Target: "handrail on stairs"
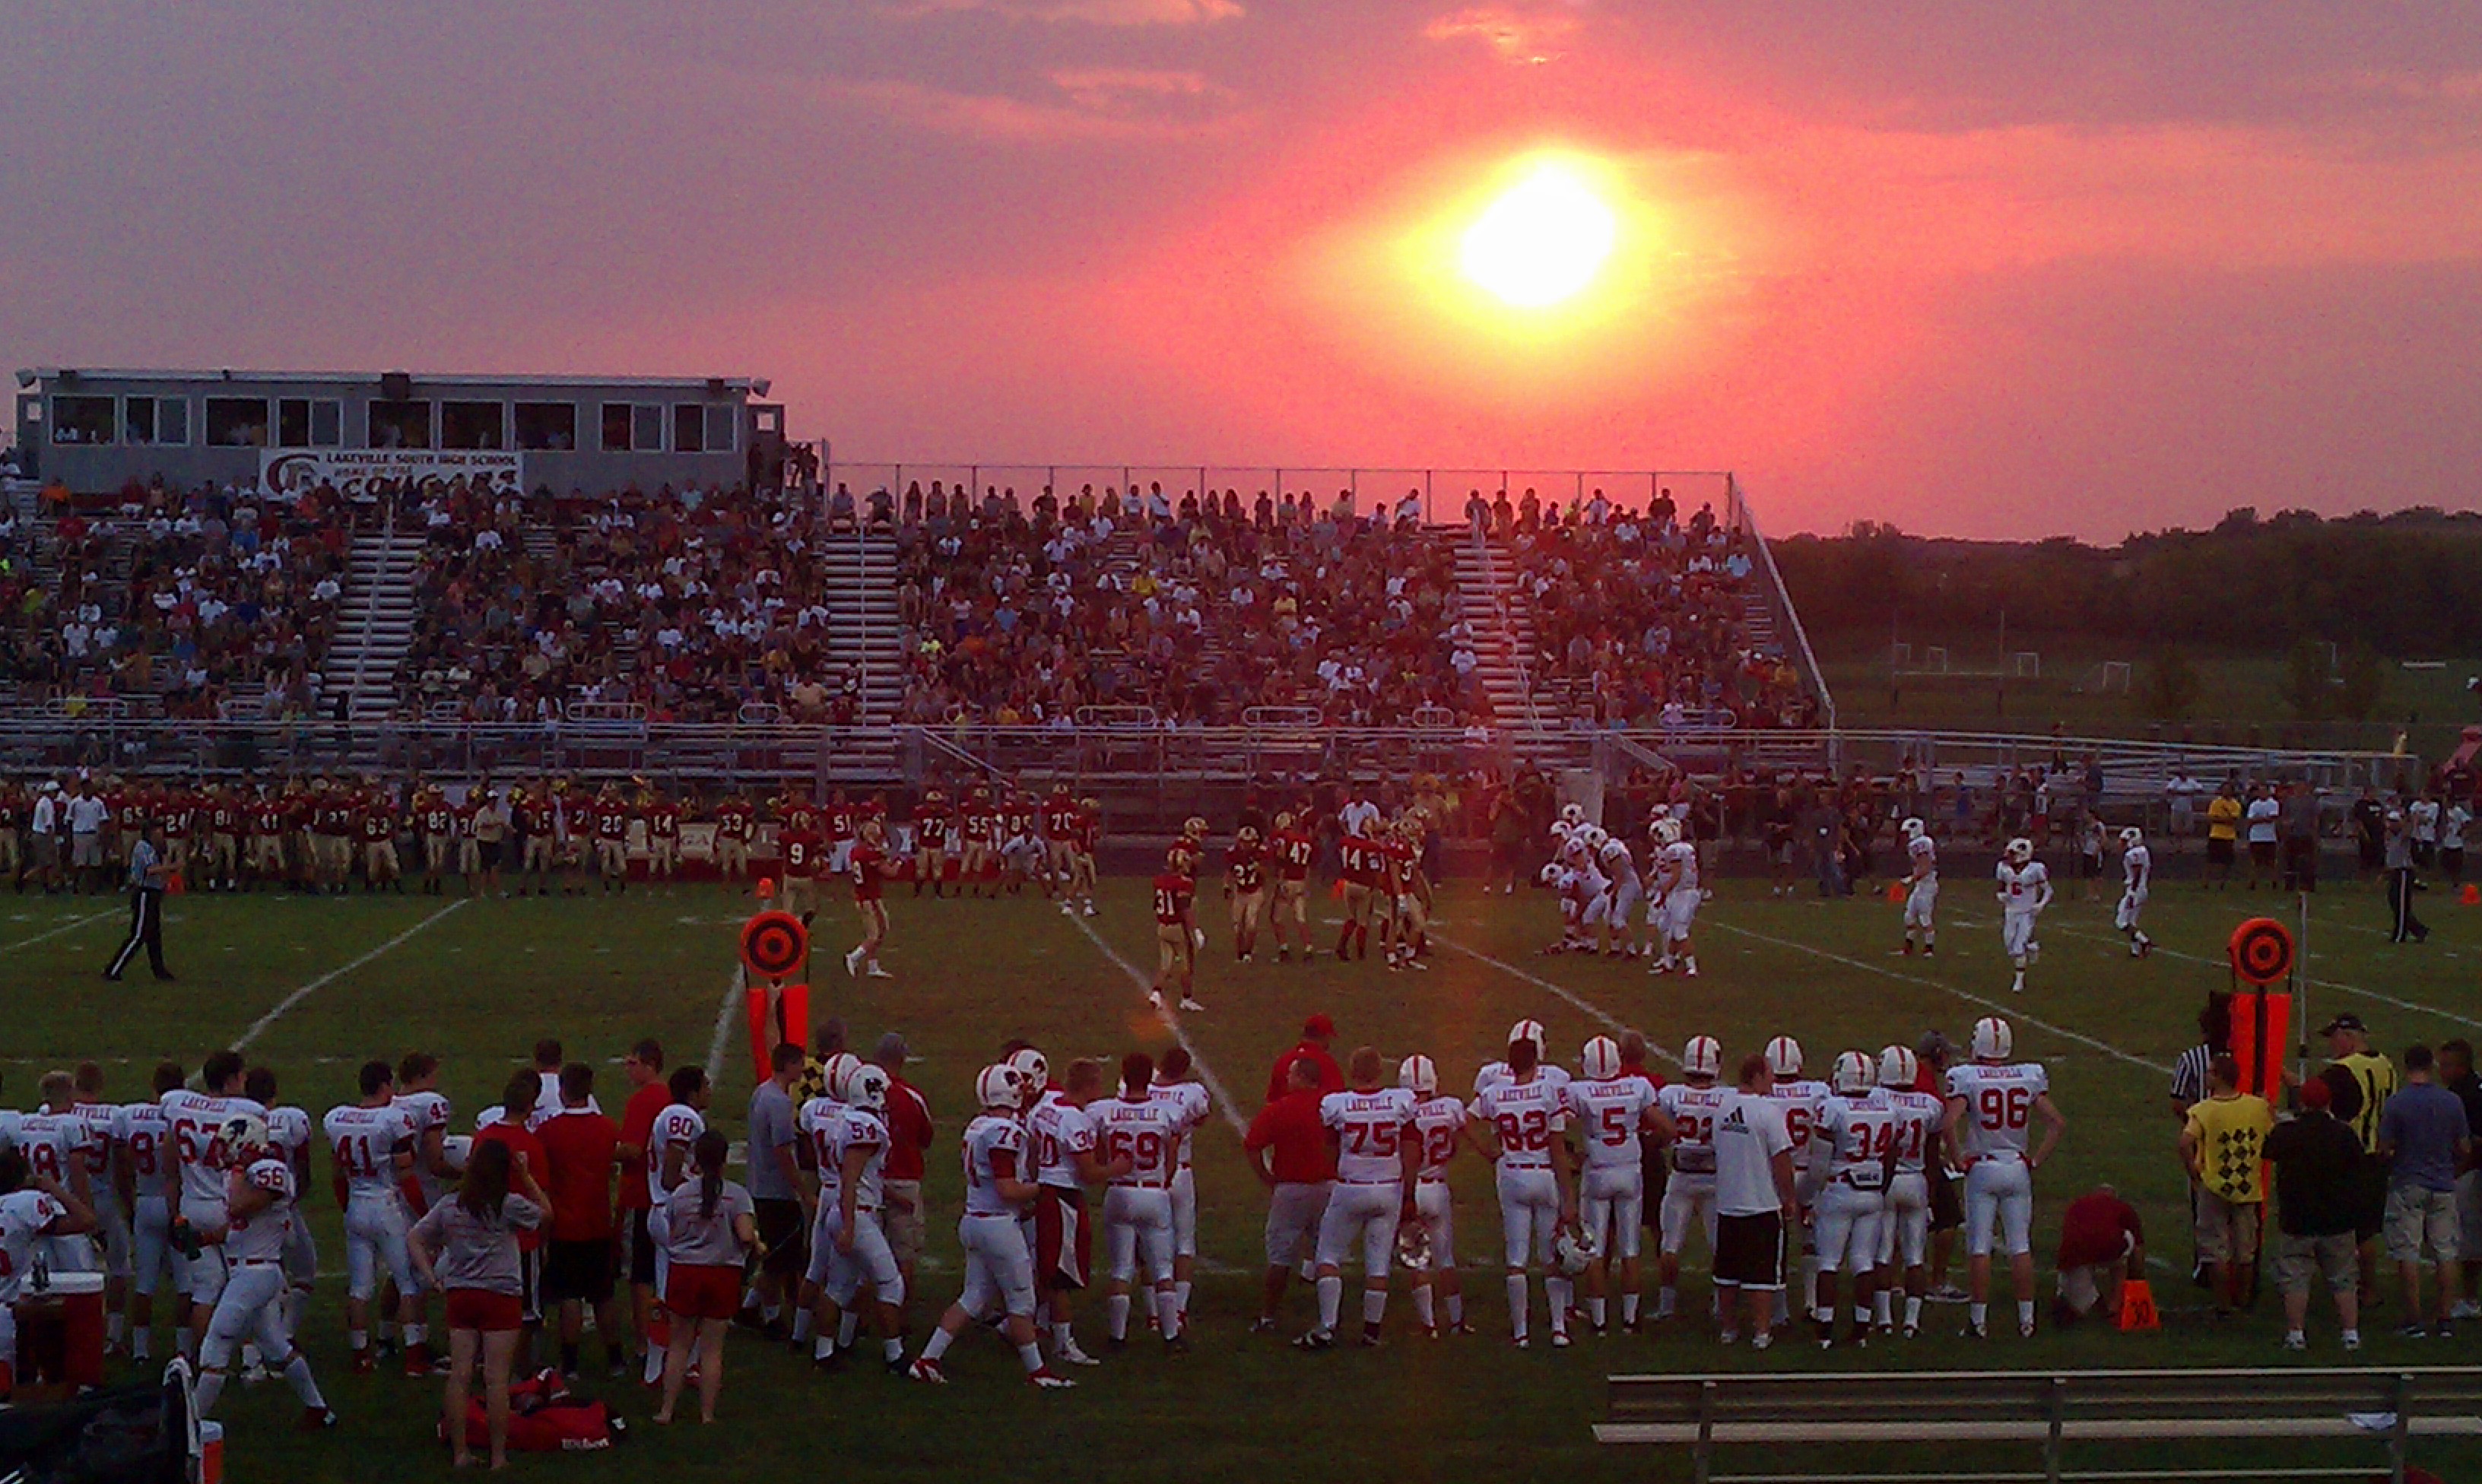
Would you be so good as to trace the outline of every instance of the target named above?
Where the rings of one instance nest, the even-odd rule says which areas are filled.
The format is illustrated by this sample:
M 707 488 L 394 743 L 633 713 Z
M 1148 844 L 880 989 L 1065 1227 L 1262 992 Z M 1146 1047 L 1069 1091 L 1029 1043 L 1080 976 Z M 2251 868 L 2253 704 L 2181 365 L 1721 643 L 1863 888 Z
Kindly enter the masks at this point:
M 1469 525 L 1470 536 L 1483 570 L 1484 584 L 1494 612 L 1500 638 L 1516 670 L 1527 731 L 1530 737 L 1540 739 L 1545 731 L 1535 700 L 1529 663 L 1514 632 L 1512 608 L 1499 596 L 1495 556 L 1482 525 L 1478 522 Z
M 348 712 L 359 705 L 376 622 L 379 595 L 387 576 L 393 546 L 395 503 L 385 502 L 381 545 L 377 554 L 377 571 L 370 583 L 361 622 L 359 642 L 356 647 L 355 665 L 348 693 Z

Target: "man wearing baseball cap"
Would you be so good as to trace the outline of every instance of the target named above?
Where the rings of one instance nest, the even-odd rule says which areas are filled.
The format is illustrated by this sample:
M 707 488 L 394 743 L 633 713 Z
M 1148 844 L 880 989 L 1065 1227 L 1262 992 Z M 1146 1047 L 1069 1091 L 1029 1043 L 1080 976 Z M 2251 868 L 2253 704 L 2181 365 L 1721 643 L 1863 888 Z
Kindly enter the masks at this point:
M 1313 1013 L 1304 1024 L 1301 1042 L 1280 1054 L 1272 1068 L 1265 1102 L 1272 1104 L 1284 1097 L 1289 1087 L 1293 1063 L 1305 1059 L 1313 1063 L 1318 1072 L 1317 1090 L 1322 1094 L 1345 1090 L 1345 1081 L 1341 1068 L 1327 1049 L 1336 1033 L 1334 1025 L 1327 1013 Z
M 2354 1133 L 2367 1158 L 2357 1173 L 2357 1238 L 2360 1249 L 2361 1292 L 2365 1302 L 2376 1298 L 2377 1237 L 2384 1226 L 2387 1185 L 2386 1163 L 2376 1159 L 2380 1121 L 2386 1104 L 2401 1084 L 2397 1069 L 2389 1056 L 2371 1050 L 2366 1027 L 2359 1016 L 2348 1012 L 2333 1017 L 2319 1031 L 2328 1043 L 2331 1060 L 2320 1076 L 2332 1092 L 2334 1115 Z

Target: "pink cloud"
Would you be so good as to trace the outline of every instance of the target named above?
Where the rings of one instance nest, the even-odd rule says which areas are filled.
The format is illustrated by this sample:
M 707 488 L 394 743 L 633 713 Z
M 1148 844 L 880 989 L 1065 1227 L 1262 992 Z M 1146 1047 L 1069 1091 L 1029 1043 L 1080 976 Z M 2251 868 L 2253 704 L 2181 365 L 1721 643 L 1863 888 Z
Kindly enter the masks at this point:
M 1476 6 L 1436 17 L 1425 27 L 1423 35 L 1434 41 L 1480 40 L 1507 63 L 1537 65 L 1556 60 L 1563 54 L 1558 48 L 1580 28 L 1579 16 L 1568 12 L 1514 9 L 1500 6 Z
M 828 95 L 931 132 L 1006 143 L 1047 144 L 1086 142 L 1179 140 L 1227 131 L 1246 120 L 1230 91 L 1195 73 L 1104 68 L 1069 68 L 1048 73 L 1044 84 L 1056 96 L 1039 99 L 997 93 L 969 93 L 901 79 L 880 79 L 831 85 Z
M 887 13 L 905 18 L 938 13 L 978 13 L 1017 20 L 1046 22 L 1071 22 L 1119 27 L 1203 24 L 1238 19 L 1246 13 L 1237 0 L 898 0 L 885 8 Z

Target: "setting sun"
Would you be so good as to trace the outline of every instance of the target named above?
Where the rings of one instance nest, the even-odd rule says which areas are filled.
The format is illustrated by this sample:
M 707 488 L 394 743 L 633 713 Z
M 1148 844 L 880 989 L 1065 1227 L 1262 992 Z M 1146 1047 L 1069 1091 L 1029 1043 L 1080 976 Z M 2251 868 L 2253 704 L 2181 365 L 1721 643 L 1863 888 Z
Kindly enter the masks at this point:
M 1613 251 L 1619 231 L 1616 214 L 1577 174 L 1557 163 L 1545 163 L 1494 199 L 1463 234 L 1459 263 L 1467 279 L 1513 307 L 1542 308 L 1568 300 L 1591 284 Z

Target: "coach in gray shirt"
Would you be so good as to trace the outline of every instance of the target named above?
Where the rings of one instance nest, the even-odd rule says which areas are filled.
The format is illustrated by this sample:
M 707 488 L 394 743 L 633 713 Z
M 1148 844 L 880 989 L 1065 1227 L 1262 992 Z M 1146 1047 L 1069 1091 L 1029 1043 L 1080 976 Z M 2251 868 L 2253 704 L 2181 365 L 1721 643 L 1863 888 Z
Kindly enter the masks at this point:
M 806 1065 L 803 1047 L 789 1042 L 778 1045 L 771 1058 L 772 1076 L 753 1090 L 748 1117 L 747 1162 L 756 1233 L 768 1250 L 753 1290 L 763 1325 L 790 1336 L 790 1322 L 781 1313 L 788 1289 L 799 1283 L 807 1263 L 806 1239 L 807 1231 L 796 1160 L 798 1134 L 792 1090 Z
M 2378 1155 L 2390 1162 L 2384 1230 L 2390 1256 L 2397 1263 L 2408 1317 L 2398 1335 L 2416 1339 L 2425 1334 L 2420 1289 L 2421 1263 L 2426 1246 L 2438 1268 L 2438 1319 L 2434 1333 L 2447 1336 L 2460 1281 L 2461 1231 L 2455 1194 L 2456 1177 L 2471 1146 L 2463 1101 L 2437 1081 L 2432 1048 L 2416 1043 L 2403 1056 L 2404 1084 L 2387 1102 L 2378 1126 Z

